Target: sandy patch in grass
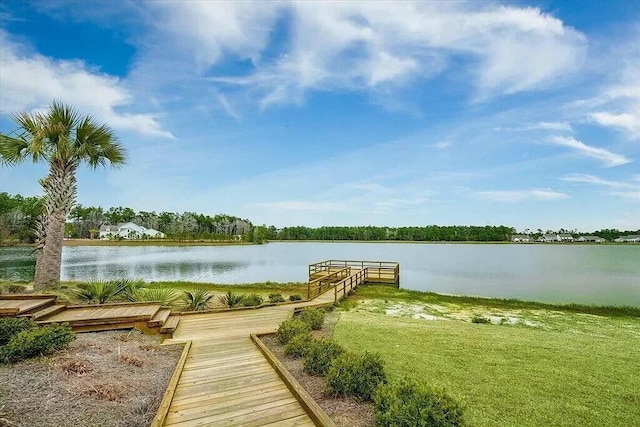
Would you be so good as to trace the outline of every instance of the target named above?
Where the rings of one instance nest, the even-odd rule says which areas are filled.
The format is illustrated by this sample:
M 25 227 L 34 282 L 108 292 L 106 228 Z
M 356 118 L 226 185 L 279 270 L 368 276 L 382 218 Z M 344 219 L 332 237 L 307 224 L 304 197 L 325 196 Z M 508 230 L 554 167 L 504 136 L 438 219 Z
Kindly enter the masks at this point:
M 12 365 L 0 365 L 0 425 L 33 427 L 38 426 L 108 427 L 113 426 L 145 427 L 151 424 L 182 350 L 182 346 L 158 346 L 159 336 L 146 336 L 137 331 L 107 332 L 78 334 L 76 340 L 65 350 L 51 356 L 33 359 Z

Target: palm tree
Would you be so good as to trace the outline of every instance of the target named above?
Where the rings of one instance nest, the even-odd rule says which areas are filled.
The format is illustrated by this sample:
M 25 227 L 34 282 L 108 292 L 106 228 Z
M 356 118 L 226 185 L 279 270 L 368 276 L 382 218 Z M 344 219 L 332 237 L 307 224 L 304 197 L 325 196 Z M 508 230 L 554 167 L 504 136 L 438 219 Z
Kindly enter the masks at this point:
M 89 116 L 81 116 L 73 108 L 55 100 L 46 113 L 30 113 L 25 111 L 12 115 L 13 120 L 20 126 L 15 136 L 0 134 L 0 153 L 3 162 L 11 165 L 20 163 L 30 159 L 34 162 L 46 161 L 49 165 L 49 174 L 40 181 L 45 193 L 44 209 L 35 229 L 37 259 L 34 283 L 36 289 L 55 287 L 59 284 L 60 276 L 62 245 L 65 221 L 76 200 L 77 188 L 76 172 L 79 166 L 83 163 L 94 169 L 109 164 L 116 166 L 123 163 L 125 159 L 125 150 L 119 143 L 113 131 L 105 124 L 98 124 L 95 119 Z

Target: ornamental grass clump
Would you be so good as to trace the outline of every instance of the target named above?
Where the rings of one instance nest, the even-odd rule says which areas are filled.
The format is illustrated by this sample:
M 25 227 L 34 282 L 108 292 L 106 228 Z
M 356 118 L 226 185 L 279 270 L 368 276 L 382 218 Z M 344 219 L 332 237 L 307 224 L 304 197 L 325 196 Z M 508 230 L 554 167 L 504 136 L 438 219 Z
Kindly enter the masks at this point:
M 263 301 L 263 299 L 260 295 L 256 294 L 250 294 L 246 296 L 245 296 L 242 302 L 242 305 L 249 307 L 258 306 L 262 305 Z
M 325 312 L 322 308 L 304 308 L 300 314 L 299 318 L 304 322 L 310 325 L 313 330 L 320 330 L 324 322 Z
M 374 408 L 376 427 L 456 427 L 466 425 L 464 419 L 461 406 L 443 390 L 430 387 L 411 379 L 404 377 L 400 382 L 381 385 L 376 391 L 374 397 Z
M 302 300 L 302 296 L 298 294 L 294 294 L 289 296 L 289 301 L 298 301 Z
M 326 376 L 330 366 L 333 361 L 344 353 L 345 351 L 343 347 L 331 340 L 320 339 L 315 341 L 314 341 L 308 350 L 304 360 L 304 371 L 311 375 Z
M 30 358 L 49 354 L 65 347 L 75 339 L 75 335 L 68 326 L 52 324 L 44 327 L 26 330 L 21 331 L 12 337 L 6 345 L 0 347 L 0 360 L 4 363 L 13 363 Z
M 375 392 L 379 385 L 386 382 L 386 375 L 384 371 L 384 364 L 379 354 L 366 352 L 361 353 L 346 352 L 332 362 L 327 373 L 326 382 L 327 390 L 328 394 L 336 396 L 352 396 L 366 400 L 372 400 Z
M 271 303 L 276 303 L 285 302 L 285 301 L 284 297 L 280 294 L 271 294 L 268 296 L 270 304 Z
M 277 331 L 276 335 L 281 344 L 286 345 L 295 335 L 307 334 L 311 334 L 311 327 L 306 323 L 298 319 L 289 319 L 282 322 Z
M 290 339 L 288 343 L 284 347 L 284 353 L 289 356 L 293 358 L 299 358 L 304 357 L 308 354 L 311 347 L 313 345 L 314 339 L 311 333 L 310 332 L 306 333 L 303 333 L 296 335 Z
M 4 345 L 9 342 L 12 337 L 22 331 L 29 330 L 36 328 L 36 325 L 34 321 L 28 318 L 22 317 L 10 317 L 6 318 L 0 319 L 0 346 Z

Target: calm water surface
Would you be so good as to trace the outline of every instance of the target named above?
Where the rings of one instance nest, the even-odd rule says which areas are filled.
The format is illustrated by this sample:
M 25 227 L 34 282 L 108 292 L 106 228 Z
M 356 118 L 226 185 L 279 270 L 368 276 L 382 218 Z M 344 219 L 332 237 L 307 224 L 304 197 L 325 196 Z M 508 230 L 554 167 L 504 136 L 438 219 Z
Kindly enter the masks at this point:
M 265 281 L 307 281 L 307 264 L 328 259 L 344 259 L 397 261 L 401 264 L 401 288 L 448 293 L 537 300 L 549 302 L 569 302 L 599 304 L 640 305 L 640 245 L 553 245 L 352 243 L 272 243 L 252 246 L 156 247 L 65 247 L 63 253 L 62 280 L 78 280 L 122 278 L 142 278 L 147 281 L 183 281 L 229 283 L 241 283 Z M 33 271 L 32 260 L 25 261 L 26 249 L 1 249 L 0 254 L 0 277 L 25 276 Z

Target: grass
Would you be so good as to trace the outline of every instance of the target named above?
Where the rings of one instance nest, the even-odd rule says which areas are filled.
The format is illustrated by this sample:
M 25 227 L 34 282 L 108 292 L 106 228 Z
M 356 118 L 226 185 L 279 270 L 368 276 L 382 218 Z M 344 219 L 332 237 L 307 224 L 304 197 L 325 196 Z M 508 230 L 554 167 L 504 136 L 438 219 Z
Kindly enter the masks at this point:
M 390 287 L 365 286 L 358 290 L 355 298 L 344 304 L 333 338 L 349 350 L 378 352 L 382 354 L 389 378 L 398 379 L 408 374 L 424 380 L 431 385 L 443 387 L 464 405 L 466 417 L 475 426 L 599 425 L 618 426 L 637 425 L 640 419 L 640 396 L 638 367 L 640 363 L 640 309 L 629 307 L 621 309 L 583 306 L 558 306 L 518 301 L 446 296 L 398 290 Z M 480 315 L 493 319 L 509 318 L 509 321 L 482 325 L 471 323 L 471 318 Z M 594 313 L 611 312 L 609 316 Z

